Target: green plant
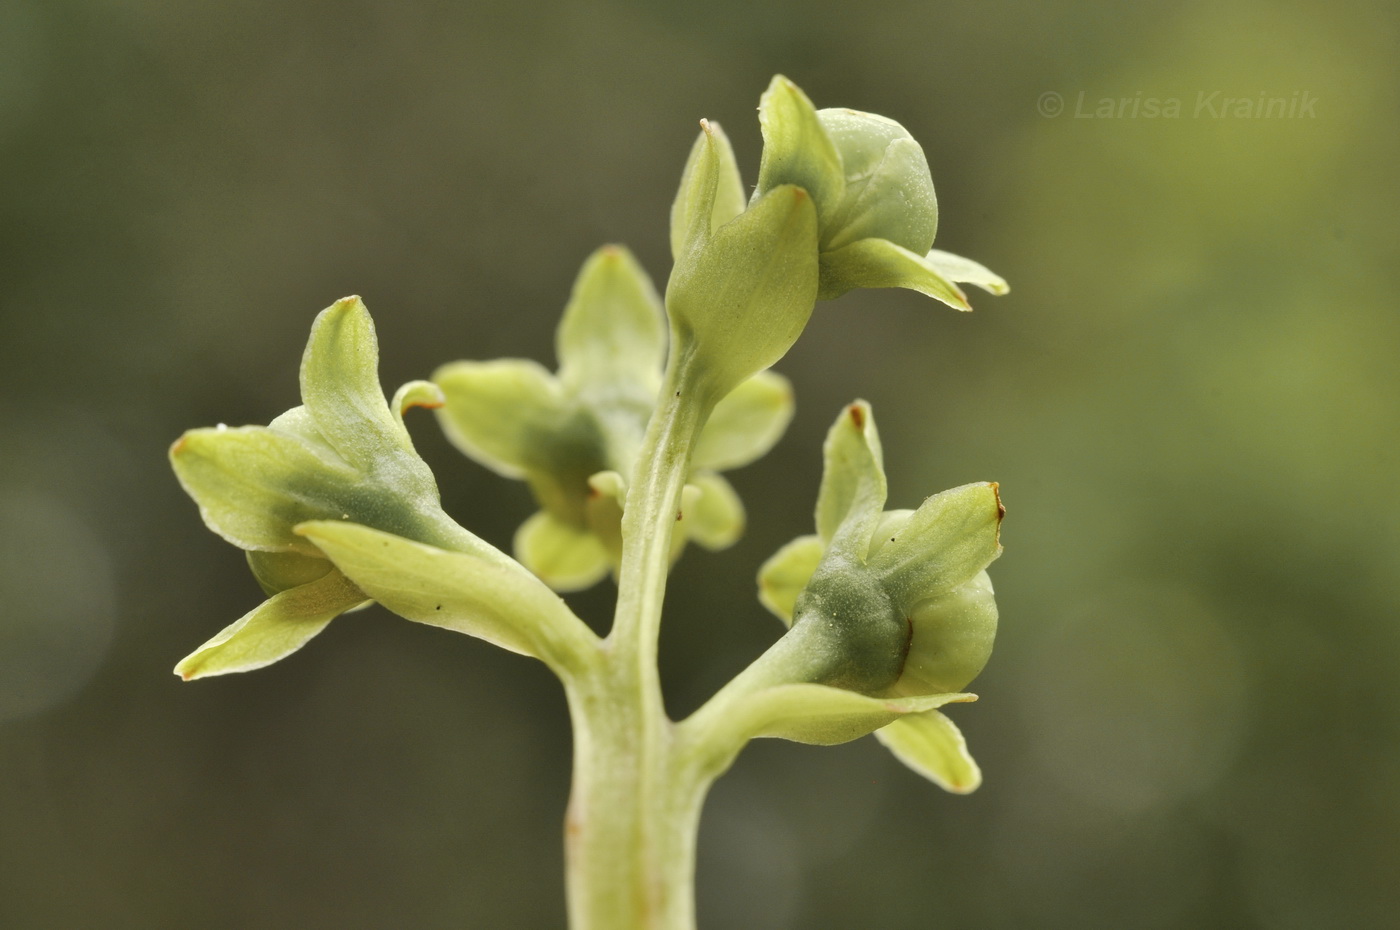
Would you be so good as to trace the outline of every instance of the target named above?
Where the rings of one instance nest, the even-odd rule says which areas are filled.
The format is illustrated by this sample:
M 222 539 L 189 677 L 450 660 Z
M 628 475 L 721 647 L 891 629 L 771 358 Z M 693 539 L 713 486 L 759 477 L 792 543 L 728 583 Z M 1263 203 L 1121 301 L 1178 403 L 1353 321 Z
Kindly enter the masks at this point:
M 871 408 L 859 400 L 841 411 L 828 435 L 814 530 L 776 553 L 759 572 L 759 598 L 789 626 L 786 634 L 688 719 L 672 722 L 664 711 L 655 653 L 667 575 L 688 540 L 723 548 L 743 532 L 744 507 L 719 472 L 758 458 L 779 438 L 792 413 L 789 383 L 769 370 L 801 334 L 816 302 L 861 287 L 908 287 L 969 310 L 957 281 L 1004 293 L 1005 282 L 974 262 L 931 249 L 938 215 L 928 167 L 919 145 L 893 120 L 848 110 L 815 110 L 800 89 L 778 76 L 761 99 L 763 154 L 756 191 L 747 199 L 728 140 L 717 125 L 703 121 L 671 213 L 672 270 L 663 304 L 639 265 L 620 247 L 605 247 L 586 262 L 558 330 L 558 375 L 530 361 L 457 362 L 385 399 L 379 384 L 374 324 L 358 297 L 338 301 L 316 319 L 301 367 L 302 404 L 261 427 L 199 429 L 186 433 L 170 450 L 174 471 L 211 529 L 242 549 L 268 598 L 176 666 L 186 679 L 258 668 L 290 655 L 340 614 L 374 601 L 406 619 L 468 633 L 547 663 L 565 686 L 575 732 L 574 783 L 566 821 L 570 925 L 610 930 L 693 927 L 694 846 L 702 798 L 750 739 L 767 736 L 828 745 L 874 733 L 908 765 L 953 792 L 974 790 L 981 776 L 943 705 L 975 699 L 963 691 L 989 657 L 998 616 L 985 569 L 998 554 L 1002 509 L 995 484 L 971 484 L 930 497 L 916 509 L 887 511 L 882 451 Z M 519 528 L 513 559 L 461 527 L 442 510 L 433 476 L 413 448 L 402 415 L 414 406 L 435 408 L 448 435 L 466 454 L 504 475 L 528 481 L 541 509 Z M 596 637 L 555 592 L 593 585 L 611 571 L 619 588 L 614 624 L 607 638 Z

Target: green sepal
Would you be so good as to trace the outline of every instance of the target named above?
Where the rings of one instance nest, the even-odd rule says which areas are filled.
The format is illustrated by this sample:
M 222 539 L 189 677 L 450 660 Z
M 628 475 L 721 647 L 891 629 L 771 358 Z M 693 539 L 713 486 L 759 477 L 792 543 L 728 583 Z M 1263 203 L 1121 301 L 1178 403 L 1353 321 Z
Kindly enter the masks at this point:
M 938 219 L 937 203 L 928 163 L 921 147 L 901 124 L 883 116 L 847 109 L 835 108 L 818 111 L 818 117 L 841 158 L 846 179 L 844 197 L 823 227 L 822 248 L 824 253 L 865 238 L 882 238 L 919 254 L 926 253 L 933 243 Z
M 437 390 L 423 383 L 409 383 L 396 394 L 392 411 L 379 385 L 374 324 L 359 298 L 345 298 L 318 314 L 300 365 L 303 405 L 288 410 L 266 426 L 190 430 L 170 448 L 172 468 L 212 529 L 243 549 L 316 554 L 315 549 L 292 532 L 294 524 L 315 519 L 345 519 L 408 535 L 458 536 L 458 530 L 441 514 L 436 484 L 429 467 L 418 457 L 402 421 L 403 407 L 437 402 Z
M 875 735 L 897 758 L 911 769 L 948 791 L 961 794 L 970 793 L 980 786 L 982 779 L 980 768 L 968 752 L 965 739 L 954 723 L 936 709 L 907 715 L 875 731 Z
M 893 541 L 886 541 L 869 560 L 869 568 L 878 575 L 896 600 L 907 609 L 922 600 L 942 596 L 982 571 L 1000 554 L 999 527 L 1005 513 L 996 483 L 982 482 L 951 489 L 929 497 L 902 525 L 891 531 Z
M 339 615 L 366 602 L 367 595 L 338 571 L 330 570 L 317 580 L 284 591 L 273 596 L 216 635 L 179 663 L 173 671 L 185 680 L 253 670 L 275 663 L 298 650 Z
M 470 457 L 505 477 L 520 478 L 543 466 L 548 447 L 557 443 L 559 434 L 566 432 L 575 413 L 558 380 L 536 361 L 519 359 L 504 359 L 485 362 L 453 362 L 439 368 L 432 378 L 444 395 L 444 404 L 436 411 L 443 430 L 451 442 Z
M 816 526 L 819 534 L 828 545 L 861 562 L 865 559 L 873 530 L 881 515 L 887 492 L 881 443 L 870 406 L 867 402 L 858 400 L 843 410 L 829 431 L 824 444 L 824 468 L 816 509 Z
M 781 437 L 792 419 L 795 405 L 791 383 L 782 375 L 769 370 L 760 372 L 740 384 L 716 405 L 696 442 L 692 455 L 692 467 L 705 469 L 726 470 L 749 464 L 766 454 Z
M 961 693 L 898 698 L 875 698 L 840 688 L 817 684 L 799 683 L 779 685 L 762 690 L 747 700 L 736 711 L 729 727 L 748 738 L 771 737 L 818 745 L 835 745 L 864 736 L 907 714 L 924 712 L 949 703 L 975 701 L 976 695 Z
M 762 565 L 758 573 L 759 601 L 790 628 L 797 598 L 810 580 L 825 551 L 825 544 L 819 536 L 807 535 L 795 539 L 781 548 Z
M 744 211 L 746 199 L 741 177 L 730 142 L 717 121 L 701 120 L 701 131 L 688 157 L 677 195 L 672 206 L 670 224 L 670 237 L 673 260 L 679 261 L 682 254 L 711 233 Z
M 699 492 L 685 505 L 684 518 L 676 535 L 688 537 L 707 549 L 717 551 L 733 545 L 743 534 L 746 522 L 745 509 L 737 493 L 727 480 L 715 472 L 699 471 L 691 473 L 689 484 Z
M 968 311 L 972 309 L 964 293 L 922 255 L 910 251 L 885 239 L 867 238 L 822 254 L 819 299 L 832 299 L 854 289 L 900 287 L 914 290 L 936 299 L 958 310 Z
M 925 263 L 948 281 L 972 284 L 994 295 L 1003 295 L 1009 292 L 1009 285 L 1004 279 L 976 261 L 948 252 L 937 250 L 929 250 L 924 257 Z
M 608 572 L 611 561 L 602 541 L 587 528 L 566 522 L 546 509 L 532 515 L 517 529 L 513 544 L 516 557 L 525 567 L 556 591 L 567 592 L 586 589 L 601 580 Z
M 764 194 L 744 213 L 718 229 L 707 240 L 686 251 L 676 263 L 667 289 L 666 304 L 674 338 L 673 352 L 683 365 L 690 365 L 704 402 L 715 404 L 739 384 L 778 361 L 798 338 L 810 317 L 814 305 L 818 273 L 816 215 L 809 195 L 800 188 L 784 185 Z
M 990 578 L 986 571 L 981 571 L 968 581 L 940 596 L 919 601 L 908 612 L 911 635 L 904 666 L 892 691 L 902 694 L 918 694 L 961 689 L 976 678 L 987 664 L 993 650 L 998 621 L 998 611 Z
M 785 76 L 776 75 L 760 99 L 759 118 L 764 143 L 755 198 L 759 198 L 783 185 L 794 185 L 808 191 L 815 203 L 818 217 L 823 230 L 829 225 L 832 215 L 839 207 L 846 188 L 846 176 L 841 157 L 807 96 Z
M 649 407 L 660 384 L 660 372 L 665 352 L 664 309 L 652 282 L 630 252 L 622 246 L 610 245 L 598 249 L 586 260 L 577 277 L 556 332 L 556 352 L 560 363 L 558 377 L 567 391 L 635 394 L 633 401 Z
M 404 491 L 436 490 L 430 473 L 414 453 L 413 446 L 400 418 L 390 412 L 378 379 L 378 351 L 374 323 L 359 297 L 349 297 L 336 302 L 316 317 L 303 358 L 300 375 L 302 402 L 321 435 L 348 463 L 367 473 L 390 466 L 404 473 L 396 478 L 412 480 L 417 485 Z M 390 457 L 391 450 L 408 455 Z
M 361 590 L 391 611 L 410 620 L 472 635 L 515 652 L 543 659 L 554 667 L 571 664 L 595 638 L 555 593 L 518 566 L 488 561 L 471 555 L 439 549 L 358 525 L 331 521 L 317 521 L 299 525 L 296 531 L 313 541 Z
M 298 522 L 342 514 L 347 503 L 345 491 L 360 483 L 360 474 L 343 462 L 322 454 L 311 444 L 285 432 L 267 427 L 252 426 L 235 428 L 221 427 L 190 430 L 170 448 L 170 462 L 183 488 L 196 501 L 207 527 L 233 544 L 246 550 L 295 551 L 314 557 L 315 549 L 291 531 Z

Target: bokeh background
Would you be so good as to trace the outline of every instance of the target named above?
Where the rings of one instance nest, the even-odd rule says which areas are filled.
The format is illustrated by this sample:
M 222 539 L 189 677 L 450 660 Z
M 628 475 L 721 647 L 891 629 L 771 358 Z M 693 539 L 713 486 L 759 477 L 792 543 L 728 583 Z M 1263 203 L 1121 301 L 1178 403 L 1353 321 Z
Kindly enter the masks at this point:
M 389 388 L 455 358 L 532 357 L 552 364 L 552 328 L 579 263 L 600 242 L 624 242 L 664 282 L 667 208 L 700 116 L 723 121 L 752 182 L 760 147 L 754 107 L 772 72 L 786 72 L 818 102 L 883 112 L 903 122 L 927 148 L 942 206 L 939 247 L 976 257 L 1010 278 L 1014 291 L 961 316 L 908 292 L 863 292 L 824 305 L 781 368 L 798 387 L 797 420 L 772 456 L 732 476 L 751 509 L 748 537 L 725 554 L 688 553 L 675 572 L 662 656 L 672 710 L 685 714 L 774 639 L 780 627 L 754 600 L 753 571 L 778 545 L 809 529 L 823 432 L 843 402 L 871 400 L 885 438 L 894 507 L 968 480 L 999 480 L 1009 510 L 996 580 L 1003 628 L 977 704 L 953 710 L 987 776 L 976 795 L 949 797 L 905 770 L 870 738 L 835 749 L 755 743 L 714 790 L 702 830 L 700 925 L 712 928 L 1361 928 L 1394 926 L 1400 870 L 1400 517 L 1394 482 L 1400 455 L 1397 187 L 1400 5 L 1193 0 L 1178 4 L 992 2 L 554 3 L 4 0 L 0 16 L 0 925 L 9 928 L 561 928 L 561 830 L 570 745 L 560 689 L 535 663 L 373 610 L 344 618 L 292 659 L 256 674 L 183 685 L 169 671 L 177 660 L 261 599 L 239 553 L 206 531 L 165 464 L 166 447 L 185 427 L 264 422 L 296 401 L 296 366 L 312 316 L 338 296 L 361 293 L 377 318 Z M 459 458 L 423 414 L 413 426 L 455 516 L 501 546 L 530 509 L 527 492 Z M 1222 108 L 1263 96 L 1299 101 L 1292 117 Z M 571 600 L 592 622 L 607 618 L 612 585 Z

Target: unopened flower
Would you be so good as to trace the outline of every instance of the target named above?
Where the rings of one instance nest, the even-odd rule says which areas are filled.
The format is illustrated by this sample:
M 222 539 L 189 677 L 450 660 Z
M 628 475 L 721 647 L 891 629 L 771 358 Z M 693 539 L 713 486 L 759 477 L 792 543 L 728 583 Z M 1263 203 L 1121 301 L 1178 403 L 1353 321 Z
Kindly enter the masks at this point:
M 760 600 L 790 626 L 787 668 L 792 680 L 832 686 L 878 698 L 915 698 L 960 692 L 979 674 L 991 654 L 998 615 L 986 566 L 1000 554 L 999 527 L 1004 512 L 995 483 L 970 484 L 929 497 L 917 510 L 883 511 L 886 493 L 881 447 L 869 405 L 859 401 L 842 412 L 825 445 L 826 465 L 816 511 L 817 534 L 796 539 L 770 558 L 759 573 Z M 877 731 L 877 735 L 913 768 L 952 790 L 972 790 L 980 778 L 955 726 L 936 709 L 903 714 Z

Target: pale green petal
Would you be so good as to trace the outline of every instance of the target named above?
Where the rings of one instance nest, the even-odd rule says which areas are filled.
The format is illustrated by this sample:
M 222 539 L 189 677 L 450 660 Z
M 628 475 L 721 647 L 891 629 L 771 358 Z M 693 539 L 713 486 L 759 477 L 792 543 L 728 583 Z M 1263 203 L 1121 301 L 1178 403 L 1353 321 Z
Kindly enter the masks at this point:
M 554 665 L 571 663 L 594 637 L 558 596 L 517 565 L 495 563 L 470 555 L 442 550 L 354 524 L 323 521 L 300 525 L 297 530 L 313 541 L 361 589 L 392 612 L 414 621 L 466 633 L 518 653 L 539 657 Z
M 556 349 L 560 364 L 559 378 L 566 389 L 584 387 L 610 394 L 620 392 L 639 395 L 641 402 L 651 402 L 658 388 L 665 351 L 664 313 L 661 300 L 648 276 L 627 249 L 612 244 L 598 250 L 583 264 L 556 333 Z
M 975 700 L 975 696 L 968 694 L 950 694 L 888 699 L 870 697 L 839 688 L 806 683 L 778 685 L 761 691 L 747 700 L 733 712 L 733 719 L 726 722 L 726 728 L 750 738 L 773 737 L 820 745 L 834 745 L 852 740 L 885 726 L 905 714 L 923 712 L 949 703 Z
M 592 475 L 588 480 L 589 492 L 585 507 L 586 522 L 594 537 L 600 542 L 607 554 L 609 563 L 615 572 L 620 565 L 622 549 L 621 524 L 626 495 L 626 482 L 618 472 L 606 471 Z
M 825 551 L 825 545 L 817 535 L 809 535 L 795 539 L 781 548 L 763 564 L 758 573 L 759 601 L 790 627 L 797 598 L 812 576 Z
M 943 595 L 972 578 L 1000 554 L 999 528 L 1004 512 L 996 483 L 976 483 L 945 491 L 928 498 L 911 516 L 892 542 L 887 542 L 869 562 L 870 567 L 882 580 L 893 598 L 906 610 L 922 600 Z
M 689 483 L 700 491 L 686 506 L 680 530 L 702 546 L 713 551 L 727 548 L 737 542 L 744 532 L 746 519 L 744 507 L 737 493 L 725 478 L 713 472 L 700 471 L 691 474 Z
M 819 535 L 831 546 L 839 544 L 842 549 L 863 560 L 870 544 L 872 532 L 881 515 L 887 492 L 881 445 L 870 405 L 864 401 L 856 401 L 843 410 L 830 430 L 824 445 L 824 468 L 816 510 L 816 525 Z
M 367 601 L 366 595 L 338 571 L 330 571 L 317 580 L 275 595 L 218 634 L 177 665 L 174 672 L 186 680 L 257 669 L 274 663 L 296 651 L 329 624 L 333 618 Z
M 901 694 L 918 694 L 957 690 L 965 687 L 979 675 L 991 656 L 997 628 L 998 611 L 990 578 L 983 570 L 967 582 L 941 596 L 918 602 L 909 613 L 911 638 L 904 666 L 893 690 Z
M 796 85 L 781 75 L 774 77 L 760 100 L 759 117 L 764 142 L 755 197 L 759 197 L 783 185 L 794 185 L 807 191 L 815 202 L 820 223 L 824 228 L 839 206 L 845 190 L 845 176 L 841 158 L 809 99 Z
M 949 791 L 962 794 L 970 793 L 980 786 L 982 778 L 979 768 L 967 750 L 965 739 L 954 723 L 936 709 L 904 716 L 875 732 L 876 737 L 893 752 L 896 757 L 914 771 Z
M 770 370 L 761 372 L 742 383 L 717 404 L 695 445 L 692 457 L 692 466 L 720 471 L 740 467 L 758 459 L 768 452 L 784 433 L 794 414 L 793 389 L 788 379 Z
M 921 147 L 901 124 L 884 116 L 838 108 L 818 111 L 818 116 L 841 157 L 847 184 L 841 207 L 831 219 L 831 229 L 824 230 L 822 246 L 825 252 L 864 238 L 885 238 L 920 255 L 927 251 L 934 240 L 939 213 L 928 163 Z
M 885 239 L 872 238 L 858 241 L 821 255 L 820 299 L 832 299 L 854 289 L 898 287 L 912 289 L 964 311 L 972 310 L 963 292 L 951 281 L 944 277 L 923 255 L 912 252 Z
M 746 198 L 739 170 L 729 140 L 717 122 L 702 119 L 701 132 L 691 150 L 671 212 L 670 236 L 673 259 L 677 259 L 698 238 L 704 239 L 712 231 L 743 212 Z
M 303 402 L 321 434 L 348 462 L 366 471 L 372 470 L 392 445 L 411 453 L 412 447 L 400 421 L 391 414 L 378 378 L 378 349 L 373 321 L 359 297 L 349 297 L 336 302 L 316 317 L 301 365 L 301 390 Z
M 539 511 L 524 522 L 515 534 L 514 549 L 516 556 L 522 564 L 556 591 L 569 592 L 588 588 L 600 581 L 608 572 L 610 561 L 603 543 L 588 530 L 565 522 L 546 511 Z
M 1002 295 L 1009 292 L 1009 285 L 1005 280 L 977 262 L 951 253 L 938 250 L 930 250 L 925 257 L 926 263 L 949 281 L 972 284 L 995 295 Z
M 269 597 L 290 589 L 316 581 L 335 569 L 322 554 L 311 556 L 296 552 L 249 551 L 244 554 L 257 583 Z
M 430 381 L 416 380 L 404 384 L 395 393 L 391 403 L 391 411 L 403 426 L 404 417 L 408 410 L 413 408 L 438 409 L 445 403 L 445 398 L 441 389 Z
M 218 535 L 243 549 L 282 551 L 293 550 L 315 556 L 315 549 L 291 532 L 293 526 L 308 519 L 339 518 L 345 511 L 345 489 L 359 484 L 359 476 L 345 464 L 327 461 L 302 440 L 287 433 L 263 427 L 217 428 L 190 430 L 170 448 L 170 462 L 182 486 L 198 504 L 205 523 Z
M 673 566 L 682 555 L 690 539 L 689 530 L 690 520 L 698 506 L 702 493 L 701 488 L 692 482 L 683 486 L 678 508 L 676 521 L 671 531 L 669 543 L 669 563 Z
M 549 468 L 552 453 L 562 436 L 578 427 L 573 423 L 578 419 L 557 379 L 539 364 L 529 360 L 505 359 L 486 362 L 456 362 L 443 366 L 434 373 L 434 382 L 441 388 L 446 402 L 436 412 L 446 436 L 465 454 L 508 478 L 523 478 L 529 470 Z
M 877 522 L 873 531 L 871 544 L 867 554 L 867 561 L 873 560 L 884 545 L 895 541 L 899 533 L 907 523 L 914 511 L 910 509 L 897 509 L 884 511 Z
M 344 468 L 349 474 L 351 466 L 323 437 L 310 413 L 305 406 L 297 406 L 272 419 L 267 428 L 276 432 L 292 436 L 304 442 L 316 453 L 327 461 Z
M 695 372 L 695 381 L 703 399 L 715 404 L 739 384 L 778 361 L 798 338 L 813 312 L 818 274 L 815 213 L 810 196 L 797 187 L 782 186 L 761 197 L 747 211 L 714 232 L 708 240 L 683 254 L 673 269 L 665 298 L 675 340 L 672 352 Z

